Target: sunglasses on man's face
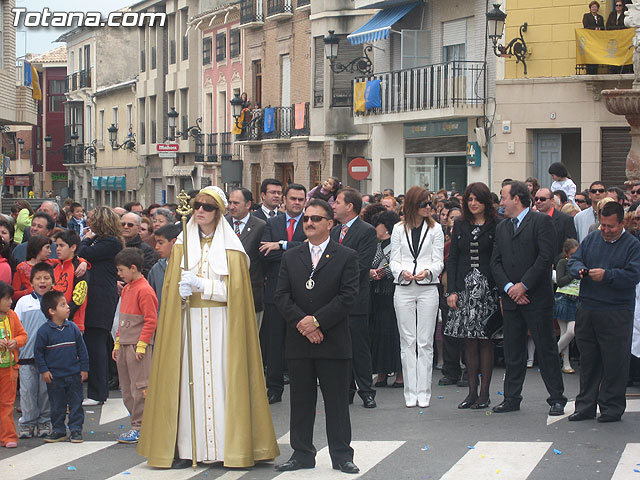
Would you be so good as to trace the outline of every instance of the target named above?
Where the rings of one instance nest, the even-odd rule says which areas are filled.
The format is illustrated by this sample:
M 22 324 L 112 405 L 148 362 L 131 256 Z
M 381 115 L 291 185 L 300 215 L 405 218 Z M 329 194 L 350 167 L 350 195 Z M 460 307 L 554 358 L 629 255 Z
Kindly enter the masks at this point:
M 586 200 L 582 199 L 577 199 L 577 198 L 575 199 L 576 203 L 586 203 Z
M 534 197 L 534 198 L 536 202 L 543 202 L 551 199 L 547 197 L 536 197 L 538 196 Z
M 637 189 L 633 190 L 631 190 L 632 195 L 633 194 L 636 194 L 640 193 L 640 188 Z
M 121 223 L 122 227 L 134 228 L 133 227 L 137 225 L 136 224 L 129 222 L 123 222 Z
M 596 193 L 604 193 L 605 191 L 605 189 L 603 188 L 593 188 L 595 189 L 591 189 L 590 192 L 591 193 L 595 194 Z
M 212 212 L 216 209 L 215 205 L 207 203 L 199 202 L 194 202 L 194 203 L 193 207 L 195 212 L 201 208 L 205 211 L 208 212 Z
M 306 215 L 302 217 L 303 223 L 306 223 L 310 221 L 314 223 L 318 223 L 322 221 L 324 219 L 328 219 L 328 218 L 323 216 L 317 215 L 312 215 L 308 216 Z

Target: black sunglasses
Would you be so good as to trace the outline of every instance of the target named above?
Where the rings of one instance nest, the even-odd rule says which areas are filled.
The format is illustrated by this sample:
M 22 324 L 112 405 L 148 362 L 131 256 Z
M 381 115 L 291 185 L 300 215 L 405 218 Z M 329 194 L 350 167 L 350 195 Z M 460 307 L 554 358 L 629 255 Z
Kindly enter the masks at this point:
M 605 191 L 605 189 L 603 188 L 600 188 L 596 189 L 592 189 L 591 188 L 590 193 L 604 193 Z
M 578 203 L 586 203 L 586 200 L 582 199 L 575 199 L 575 202 Z
M 212 212 L 216 210 L 216 206 L 212 204 L 200 202 L 195 201 L 197 202 L 194 202 L 193 207 L 194 211 L 201 209 L 199 208 L 203 208 L 204 211 L 208 212 Z
M 419 204 L 419 208 L 431 207 L 432 205 L 432 203 L 427 201 L 424 201 Z
M 534 200 L 537 201 L 543 202 L 544 201 L 550 200 L 550 198 L 544 197 L 536 197 L 538 196 L 534 197 Z
M 123 222 L 121 223 L 122 227 L 127 227 L 132 228 L 137 225 L 136 224 L 129 222 Z
M 317 215 L 312 215 L 308 216 L 306 215 L 302 217 L 303 223 L 307 223 L 310 219 L 312 223 L 318 223 L 324 219 L 328 219 L 328 218 L 323 216 Z
M 633 194 L 636 194 L 640 193 L 640 188 L 637 189 L 633 190 L 631 190 L 632 195 Z

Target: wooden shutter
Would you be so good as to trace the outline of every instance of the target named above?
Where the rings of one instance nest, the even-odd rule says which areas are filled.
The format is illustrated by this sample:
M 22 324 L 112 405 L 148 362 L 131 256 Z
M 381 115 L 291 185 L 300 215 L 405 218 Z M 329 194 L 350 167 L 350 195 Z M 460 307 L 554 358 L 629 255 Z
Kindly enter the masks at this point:
M 611 128 L 601 128 L 601 180 L 606 187 L 611 187 L 616 186 L 626 190 L 624 183 L 627 180 L 625 172 L 626 166 L 626 158 L 631 146 L 630 127 L 609 127 Z
M 314 107 L 319 107 L 324 105 L 324 66 L 325 58 L 323 37 L 314 37 L 314 77 L 313 81 L 314 89 Z

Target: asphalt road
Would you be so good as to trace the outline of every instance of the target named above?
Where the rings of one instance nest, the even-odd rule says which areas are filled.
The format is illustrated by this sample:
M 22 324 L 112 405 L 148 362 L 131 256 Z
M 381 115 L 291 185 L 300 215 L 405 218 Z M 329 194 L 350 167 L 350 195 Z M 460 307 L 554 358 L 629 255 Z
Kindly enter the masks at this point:
M 83 444 L 60 443 L 45 445 L 41 439 L 21 440 L 17 449 L 0 449 L 0 480 L 33 478 L 57 480 L 70 479 L 204 479 L 241 480 L 278 478 L 305 479 L 361 478 L 368 479 L 504 479 L 508 480 L 585 479 L 640 479 L 640 442 L 639 436 L 640 426 L 640 397 L 629 399 L 627 412 L 620 423 L 600 424 L 595 421 L 571 423 L 565 418 L 549 417 L 544 386 L 536 367 L 528 370 L 520 412 L 497 414 L 486 411 L 457 410 L 456 406 L 466 396 L 466 389 L 454 386 L 438 387 L 439 371 L 435 372 L 431 407 L 423 408 L 405 408 L 401 389 L 378 388 L 376 409 L 364 409 L 357 397 L 351 411 L 355 463 L 362 469 L 359 476 L 342 474 L 331 469 L 327 453 L 322 402 L 318 404 L 315 436 L 318 453 L 316 469 L 280 474 L 273 469 L 273 462 L 260 464 L 249 470 L 234 470 L 215 465 L 200 467 L 195 473 L 191 470 L 171 471 L 149 469 L 142 458 L 136 455 L 134 446 L 115 443 L 116 437 L 128 428 L 128 420 L 117 391 L 104 407 L 87 407 Z M 287 460 L 291 452 L 288 442 L 289 400 L 286 388 L 282 403 L 272 405 L 272 415 L 282 454 L 275 463 Z M 500 403 L 504 369 L 497 368 L 491 390 L 492 405 Z M 578 374 L 564 375 L 566 395 L 572 401 L 578 391 Z M 640 389 L 630 388 L 628 392 L 640 394 Z M 565 412 L 571 414 L 571 402 Z

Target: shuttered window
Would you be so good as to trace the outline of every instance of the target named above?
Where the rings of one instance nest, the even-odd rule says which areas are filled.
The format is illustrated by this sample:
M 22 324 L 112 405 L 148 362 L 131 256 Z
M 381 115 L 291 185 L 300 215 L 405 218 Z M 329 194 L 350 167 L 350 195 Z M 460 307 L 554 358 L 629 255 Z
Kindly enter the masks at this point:
M 346 71 L 338 74 L 333 73 L 331 107 L 346 106 L 351 106 L 353 98 L 352 85 L 352 80 L 357 77 L 363 75 L 357 72 L 351 73 Z M 363 56 L 363 45 L 352 45 L 347 39 L 347 35 L 337 35 L 340 39 L 336 63 L 347 64 L 357 57 Z
M 429 54 L 430 50 L 429 43 L 429 32 L 424 30 L 414 30 L 404 29 L 401 31 L 402 41 L 402 69 L 413 68 L 429 65 L 430 63 Z
M 601 128 L 601 180 L 606 187 L 611 187 L 616 186 L 626 190 L 624 183 L 627 180 L 625 172 L 626 166 L 626 158 L 631 146 L 630 127 Z
M 314 99 L 313 103 L 314 107 L 321 107 L 324 103 L 324 66 L 325 58 L 323 37 L 314 37 L 314 77 L 313 81 L 314 91 Z
M 447 22 L 443 22 L 443 45 L 444 47 L 453 45 L 466 44 L 467 40 L 467 20 L 464 18 Z

